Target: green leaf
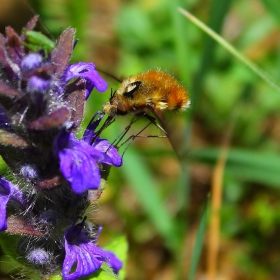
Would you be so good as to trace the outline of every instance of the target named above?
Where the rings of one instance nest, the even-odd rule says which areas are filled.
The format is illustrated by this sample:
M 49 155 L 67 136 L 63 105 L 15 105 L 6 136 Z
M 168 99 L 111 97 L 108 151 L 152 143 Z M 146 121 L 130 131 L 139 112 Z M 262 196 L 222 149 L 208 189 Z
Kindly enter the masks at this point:
M 126 271 L 125 272 L 125 267 L 127 259 L 128 251 L 128 244 L 127 240 L 125 236 L 120 236 L 115 238 L 114 239 L 111 243 L 107 244 L 109 245 L 104 246 L 104 249 L 111 251 L 123 262 L 123 266 L 121 270 L 119 272 L 119 278 L 121 279 L 125 279 Z
M 27 277 L 23 279 L 25 279 L 40 280 L 41 278 L 37 270 L 35 270 L 33 266 L 29 266 L 28 263 L 26 263 L 24 258 L 17 253 L 17 246 L 18 240 L 22 237 L 18 235 L 9 235 L 4 232 L 0 232 L 0 246 L 5 255 L 5 258 L 0 260 L 6 260 L 11 268 L 12 269 L 16 272 L 16 271 L 20 271 L 20 273 Z M 10 271 L 6 273 L 12 274 L 14 272 L 10 270 Z M 57 280 L 62 278 L 55 278 L 52 280 Z
M 61 275 L 52 275 L 54 276 L 50 276 L 50 280 L 62 280 L 62 279 Z
M 3 232 L 1 232 L 0 235 L 0 245 L 6 255 L 12 257 L 16 259 L 19 256 L 17 252 L 16 251 L 16 246 L 11 246 L 11 244 L 16 245 L 18 241 L 20 238 L 20 236 L 14 235 L 9 235 Z
M 21 237 L 16 235 L 9 235 L 3 232 L 1 232 L 0 235 L 0 246 L 4 253 L 9 259 L 9 264 L 13 267 L 18 268 L 22 267 L 23 264 L 19 262 L 20 259 L 18 254 L 16 250 L 16 245 L 18 241 Z M 13 244 L 13 246 L 10 245 Z
M 91 280 L 118 280 L 125 279 L 125 265 L 127 258 L 128 245 L 125 236 L 120 236 L 115 238 L 112 242 L 105 246 L 103 248 L 112 252 L 123 262 L 123 268 L 119 271 L 119 275 L 118 276 L 114 274 L 111 268 L 105 263 L 103 263 L 100 269 L 93 274 L 87 277 L 86 277 L 82 279 Z
M 110 267 L 105 263 L 104 263 L 99 270 L 92 275 L 84 278 L 82 279 L 89 280 L 120 280 L 121 278 L 114 274 Z

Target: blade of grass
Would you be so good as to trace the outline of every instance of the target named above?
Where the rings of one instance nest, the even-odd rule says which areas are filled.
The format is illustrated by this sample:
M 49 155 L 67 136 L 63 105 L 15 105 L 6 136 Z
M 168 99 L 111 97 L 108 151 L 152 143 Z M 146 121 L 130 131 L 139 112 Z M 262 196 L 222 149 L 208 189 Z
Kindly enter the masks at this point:
M 156 182 L 155 182 L 151 173 L 144 162 L 139 153 L 134 150 L 130 147 L 125 154 L 125 162 L 127 163 L 122 166 L 122 171 L 124 175 L 130 184 L 134 191 L 136 195 L 138 200 L 141 204 L 144 210 L 155 227 L 160 235 L 164 238 L 167 245 L 173 250 L 177 250 L 180 243 L 179 237 L 175 234 L 176 230 L 176 224 L 167 209 L 167 208 L 161 198 Z
M 261 169 L 270 170 L 273 172 L 280 172 L 280 156 L 272 152 L 266 152 L 254 151 L 243 149 L 232 148 L 229 153 L 228 157 L 227 166 L 238 166 L 242 165 L 242 167 L 248 167 L 257 169 Z M 206 162 L 213 163 L 217 159 L 219 152 L 219 148 L 213 147 L 208 147 L 210 148 L 205 148 L 192 151 L 190 155 L 193 159 L 201 160 Z
M 176 62 L 179 68 L 179 76 L 181 81 L 186 85 L 190 84 L 190 67 L 188 61 L 190 54 L 191 50 L 187 41 L 188 40 L 187 35 L 186 29 L 188 29 L 188 23 L 183 20 L 178 15 L 176 11 L 176 7 L 182 5 L 186 6 L 185 1 L 181 0 L 174 0 L 172 1 L 168 1 L 169 9 L 172 20 L 173 34 L 174 49 L 176 56 Z
M 279 91 L 280 91 L 280 88 L 278 84 L 269 76 L 264 72 L 257 66 L 245 57 L 230 44 L 224 39 L 200 21 L 187 11 L 181 8 L 179 8 L 179 12 L 181 13 L 205 32 L 231 53 L 234 56 L 250 69 L 257 75 L 265 81 L 272 87 Z
M 279 0 L 262 0 L 262 1 L 264 5 L 267 9 L 275 18 L 278 22 L 279 24 L 280 22 L 280 4 Z
M 218 258 L 220 235 L 220 211 L 222 203 L 223 183 L 223 177 L 230 146 L 230 141 L 236 120 L 239 112 L 235 109 L 232 114 L 231 119 L 226 131 L 223 141 L 221 150 L 220 155 L 214 167 L 211 185 L 211 213 L 210 220 L 209 237 L 207 257 L 207 274 L 209 280 L 215 280 L 216 278 L 218 262 Z
M 211 65 L 214 58 L 214 54 L 216 46 L 216 42 L 209 36 L 205 36 L 202 52 L 199 70 L 195 76 L 192 89 L 195 94 L 193 95 L 192 100 L 192 107 L 194 111 L 196 107 L 195 105 L 197 101 L 200 97 L 201 89 L 205 75 L 206 75 Z M 208 25 L 211 29 L 217 33 L 220 33 L 224 20 L 231 5 L 232 0 L 226 1 L 215 0 L 212 1 Z
M 189 57 L 193 56 L 193 51 L 188 42 L 188 31 L 191 26 L 191 24 L 178 15 L 176 8 L 182 5 L 187 8 L 189 4 L 188 5 L 188 1 L 182 0 L 173 0 L 168 2 L 170 6 L 170 12 L 172 21 L 173 33 L 173 39 L 174 49 L 176 56 L 176 62 L 178 66 L 179 74 L 178 72 L 180 81 L 185 85 L 191 85 L 191 66 L 189 62 Z M 187 210 L 189 203 L 190 183 L 189 185 L 190 174 L 188 166 L 184 159 L 180 161 L 182 175 L 179 179 L 180 183 L 177 188 L 174 189 L 177 195 L 178 215 L 177 215 L 179 224 L 181 227 L 181 232 L 186 232 L 187 228 L 187 222 L 185 222 L 185 214 Z M 169 135 L 178 135 L 170 138 L 178 138 L 173 140 L 174 144 L 178 143 L 177 144 L 178 149 L 180 153 L 184 149 L 188 150 L 190 146 L 190 133 L 186 138 L 183 129 L 177 133 L 172 132 L 173 128 L 172 128 Z
M 197 236 L 195 242 L 194 248 L 191 259 L 190 269 L 188 277 L 188 280 L 192 280 L 195 279 L 195 275 L 199 261 L 203 245 L 204 239 L 205 234 L 206 230 L 207 221 L 209 209 L 209 201 L 208 201 L 199 225 Z
M 225 171 L 230 174 L 233 174 L 235 178 L 252 182 L 256 182 L 263 183 L 270 187 L 280 188 L 280 156 L 273 153 L 264 153 L 251 151 L 243 149 L 231 149 L 228 155 L 227 163 Z M 194 160 L 211 164 L 214 164 L 218 157 L 219 153 L 219 148 L 210 148 L 193 151 L 190 157 Z

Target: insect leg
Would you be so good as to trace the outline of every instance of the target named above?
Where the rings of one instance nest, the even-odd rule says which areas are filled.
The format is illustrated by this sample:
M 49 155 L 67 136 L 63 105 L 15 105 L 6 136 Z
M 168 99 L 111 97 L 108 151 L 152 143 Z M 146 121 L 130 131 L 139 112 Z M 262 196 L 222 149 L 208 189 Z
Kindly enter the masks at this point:
M 123 142 L 122 142 L 118 148 L 119 148 L 128 143 L 124 150 L 122 154 L 122 158 L 123 157 L 126 151 L 130 145 L 131 145 L 135 138 L 151 138 L 149 137 L 158 138 L 166 138 L 166 135 L 162 136 L 156 135 L 141 135 L 142 132 L 146 129 L 152 124 L 155 124 L 155 120 L 152 116 L 151 119 L 148 118 L 150 121 L 146 126 L 141 129 L 138 133 L 129 137 Z M 146 117 L 144 116 L 142 115 L 142 117 Z
M 112 142 L 112 146 L 118 147 L 117 146 L 125 136 L 133 124 L 137 122 L 141 117 L 142 119 L 142 116 L 135 116 L 131 121 L 128 126 L 123 130 L 125 131 L 122 131 L 120 135 Z
M 157 122 L 156 124 L 156 118 L 153 117 L 147 114 L 146 113 L 143 117 L 147 118 L 150 122 L 151 123 L 153 124 L 159 129 L 166 135 L 167 135 L 167 133 L 165 129 L 161 127 Z

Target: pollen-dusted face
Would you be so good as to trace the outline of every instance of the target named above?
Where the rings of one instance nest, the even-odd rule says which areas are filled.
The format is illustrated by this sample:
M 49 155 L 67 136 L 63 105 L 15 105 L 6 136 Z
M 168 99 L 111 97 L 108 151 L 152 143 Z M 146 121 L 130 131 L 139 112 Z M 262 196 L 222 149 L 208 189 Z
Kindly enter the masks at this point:
M 103 111 L 110 116 L 123 115 L 125 115 L 131 112 L 134 101 L 134 92 L 136 92 L 141 84 L 141 81 L 131 81 L 131 77 L 124 81 L 120 87 L 111 97 L 109 101 L 110 102 L 105 103 L 103 107 Z
M 104 106 L 102 110 L 110 116 L 124 115 L 130 113 L 136 114 L 142 112 L 148 112 L 160 110 L 183 110 L 189 107 L 190 103 L 187 93 L 183 86 L 178 83 L 172 76 L 160 71 L 151 70 L 128 78 L 124 80 L 120 87 L 111 97 L 109 101 Z

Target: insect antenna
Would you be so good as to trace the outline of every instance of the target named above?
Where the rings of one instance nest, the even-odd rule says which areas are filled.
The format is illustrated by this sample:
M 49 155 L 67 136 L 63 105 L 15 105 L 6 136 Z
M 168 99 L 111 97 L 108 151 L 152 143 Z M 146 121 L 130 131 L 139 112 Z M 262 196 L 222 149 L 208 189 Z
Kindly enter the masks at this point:
M 98 71 L 110 77 L 118 82 L 122 83 L 123 81 L 123 80 L 112 74 L 99 68 L 96 68 Z
M 46 24 L 39 18 L 39 21 L 42 26 L 45 30 L 46 32 L 55 43 L 55 38 L 54 38 Z M 32 6 L 27 0 L 22 0 L 23 2 L 31 12 L 32 13 L 34 14 L 32 15 L 36 15 L 38 14 Z
M 115 121 L 115 117 L 109 116 L 108 116 L 103 124 L 99 130 L 95 133 L 95 137 L 93 139 L 91 144 L 93 144 L 97 138 L 101 135 L 101 133 Z
M 122 144 L 119 148 L 118 145 L 122 140 L 130 129 L 134 123 L 135 123 L 143 116 L 139 117 L 141 116 L 135 116 L 131 121 L 119 135 L 112 143 L 111 145 L 116 147 L 118 149 L 122 146 Z

